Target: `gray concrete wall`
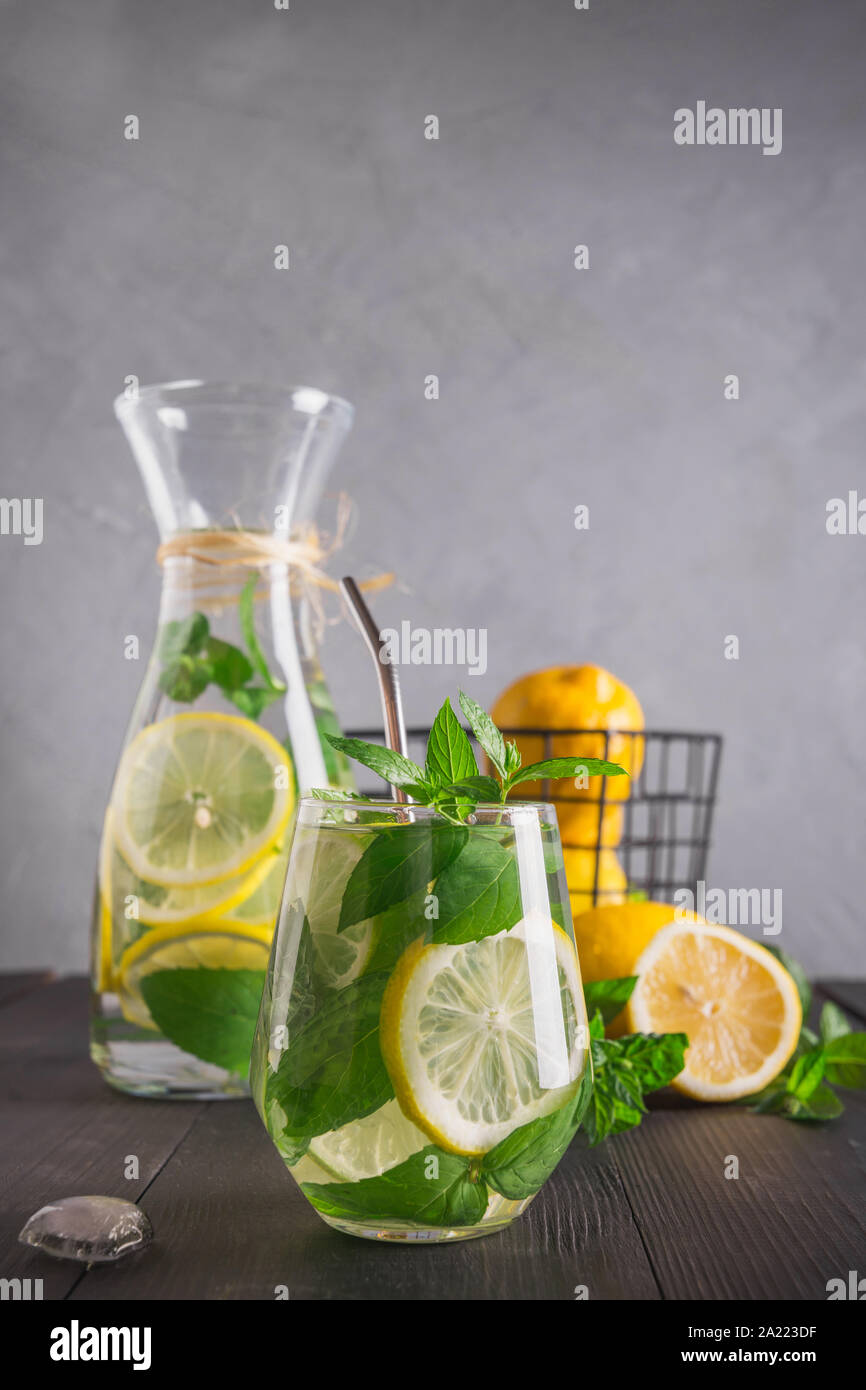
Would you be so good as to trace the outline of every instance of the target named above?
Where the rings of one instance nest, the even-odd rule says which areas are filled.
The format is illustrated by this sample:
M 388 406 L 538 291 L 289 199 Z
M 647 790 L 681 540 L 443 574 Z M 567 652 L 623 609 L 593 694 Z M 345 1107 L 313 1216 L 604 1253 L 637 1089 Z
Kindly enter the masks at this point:
M 827 535 L 826 500 L 866 486 L 863 458 L 864 334 L 864 8 L 856 3 L 595 0 L 581 13 L 566 0 L 292 1 L 289 12 L 238 0 L 7 0 L 0 6 L 3 235 L 1 274 L 3 495 L 45 498 L 44 543 L 2 536 L 2 966 L 83 967 L 96 840 L 108 786 L 140 671 L 121 654 L 124 634 L 152 635 L 158 591 L 154 527 L 109 403 L 131 372 L 144 382 L 190 376 L 309 381 L 350 397 L 358 421 L 334 478 L 355 496 L 361 523 L 346 562 L 395 568 L 404 584 L 376 603 L 381 622 L 487 628 L 489 669 L 469 687 L 486 702 L 519 672 L 554 662 L 598 661 L 634 686 L 653 725 L 722 730 L 727 746 L 710 881 L 784 890 L 784 944 L 816 970 L 863 974 L 864 536 Z M 782 154 L 765 158 L 758 148 L 676 147 L 673 112 L 698 102 L 784 109 Z M 360 642 L 344 628 L 330 632 L 324 656 L 344 724 L 376 718 L 378 702 Z M 405 674 L 409 718 L 423 722 L 464 675 L 442 666 Z M 291 271 L 273 270 L 273 246 L 291 246 Z M 573 269 L 574 244 L 589 245 L 590 269 Z M 739 374 L 740 400 L 724 400 L 725 374 Z M 123 140 L 126 114 L 140 116 L 140 140 Z M 590 530 L 573 529 L 574 506 L 590 506 Z M 424 376 L 440 376 L 440 400 L 424 400 Z M 440 117 L 440 140 L 424 140 L 426 115 Z M 739 636 L 740 660 L 723 658 L 728 634 Z

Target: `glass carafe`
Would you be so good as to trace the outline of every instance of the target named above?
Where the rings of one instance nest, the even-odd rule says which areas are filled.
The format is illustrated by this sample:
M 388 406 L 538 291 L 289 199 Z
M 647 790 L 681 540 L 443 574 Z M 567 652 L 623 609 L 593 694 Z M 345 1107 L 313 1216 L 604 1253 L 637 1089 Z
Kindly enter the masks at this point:
M 108 1082 L 132 1094 L 210 1097 L 246 1094 L 249 1049 L 280 898 L 299 794 L 315 786 L 353 785 L 346 765 L 322 736 L 338 729 L 316 650 L 317 614 L 324 589 L 323 544 L 313 521 L 329 469 L 353 419 L 351 405 L 319 390 L 184 382 L 146 387 L 114 405 L 137 462 L 160 534 L 163 583 L 156 637 L 128 728 L 104 821 L 93 913 L 91 1054 Z

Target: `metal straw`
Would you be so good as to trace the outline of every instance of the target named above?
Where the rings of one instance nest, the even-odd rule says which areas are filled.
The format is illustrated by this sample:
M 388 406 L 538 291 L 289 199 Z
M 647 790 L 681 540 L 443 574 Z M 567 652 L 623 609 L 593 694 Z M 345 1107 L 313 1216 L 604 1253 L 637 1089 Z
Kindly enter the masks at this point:
M 388 660 L 382 661 L 382 652 L 386 644 L 355 580 L 351 577 L 343 577 L 340 582 L 341 593 L 348 604 L 363 639 L 374 661 L 379 685 L 384 721 L 386 747 L 408 757 L 408 743 L 402 707 L 398 673 L 396 667 Z M 391 784 L 392 798 L 399 803 L 407 803 L 408 797 L 404 790 Z

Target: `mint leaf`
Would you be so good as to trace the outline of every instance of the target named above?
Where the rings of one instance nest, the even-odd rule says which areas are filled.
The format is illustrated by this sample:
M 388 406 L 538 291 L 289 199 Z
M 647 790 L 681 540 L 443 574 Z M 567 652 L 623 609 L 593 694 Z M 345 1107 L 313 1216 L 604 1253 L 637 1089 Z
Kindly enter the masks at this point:
M 429 933 L 429 921 L 425 914 L 427 907 L 427 888 L 426 884 L 405 901 L 394 905 L 378 915 L 373 949 L 365 968 L 366 974 L 382 970 L 391 970 L 405 949 L 421 935 Z
M 796 1120 L 810 1120 L 819 1121 L 836 1118 L 844 1111 L 844 1106 L 831 1088 L 822 1084 L 813 1091 L 806 1102 L 789 1097 L 789 1107 L 785 1117 Z
M 240 625 L 244 640 L 253 666 L 265 683 L 266 687 L 277 694 L 285 693 L 286 685 L 272 676 L 255 630 L 254 605 L 254 598 L 259 576 L 254 570 L 250 575 L 240 595 L 238 607 Z
M 788 1120 L 803 1122 L 818 1122 L 838 1117 L 844 1110 L 842 1103 L 831 1088 L 824 1084 L 819 1084 L 805 1100 L 787 1090 L 783 1081 L 780 1085 L 777 1079 L 760 1093 L 758 1103 L 750 1107 L 755 1114 L 778 1114 Z
M 820 1034 L 822 1042 L 828 1043 L 839 1037 L 843 1037 L 852 1031 L 846 1015 L 842 1009 L 834 1002 L 828 1000 L 823 1005 L 820 1018 Z
M 484 1156 L 481 1167 L 481 1177 L 505 1198 L 518 1201 L 535 1194 L 552 1173 L 569 1146 L 586 1113 L 591 1100 L 593 1077 L 588 1057 L 576 1096 L 553 1114 L 531 1122 L 515 1130 Z
M 826 1066 L 825 1071 L 827 1081 L 851 1089 L 866 1089 L 866 1032 L 848 1032 L 829 1041 L 824 1048 Z
M 169 664 L 184 655 L 197 655 L 201 650 L 209 631 L 208 621 L 204 613 L 196 612 L 181 620 L 170 621 L 161 626 L 157 650 L 158 657 L 163 664 Z
M 418 765 L 398 752 L 363 740 L 326 733 L 325 738 L 336 750 L 361 763 L 395 786 L 405 787 L 410 784 L 421 785 L 428 792 L 425 773 Z
M 610 776 L 627 775 L 626 770 L 617 764 L 603 760 L 587 758 L 565 757 L 551 759 L 532 764 L 511 775 L 508 782 L 509 790 L 513 787 L 531 780 L 552 780 L 576 776 L 580 773 L 587 776 Z
M 229 691 L 246 684 L 253 674 L 253 668 L 242 651 L 238 648 L 210 635 L 205 642 L 205 657 L 211 668 L 211 680 L 222 689 Z
M 621 1071 L 610 1065 L 598 1064 L 594 1046 L 593 1055 L 596 1068 L 591 1106 L 588 1110 L 584 1126 L 591 1146 L 595 1146 L 604 1139 L 639 1125 L 645 1112 L 641 1089 L 636 1077 L 627 1069 Z
M 808 1016 L 811 1005 L 812 991 L 805 971 L 800 963 L 780 948 L 772 945 L 766 947 L 789 972 L 794 980 L 800 999 L 804 1019 Z
M 476 803 L 481 800 L 500 804 L 500 785 L 491 777 L 480 775 L 465 777 L 460 782 L 443 788 L 444 792 L 462 795 Z
M 252 720 L 257 720 L 265 708 L 279 698 L 282 692 L 276 689 L 269 689 L 257 686 L 248 686 L 224 692 L 229 700 L 245 715 Z
M 431 1145 L 412 1155 L 409 1159 L 378 1176 L 350 1183 L 301 1184 L 302 1190 L 315 1208 L 324 1215 L 343 1220 L 386 1219 L 404 1220 L 431 1227 L 472 1226 L 480 1221 L 487 1207 L 488 1195 L 485 1183 L 470 1180 L 470 1159 L 448 1153 Z
M 463 827 L 441 824 L 415 825 L 409 823 L 384 829 L 371 839 L 348 879 L 343 893 L 338 931 L 343 931 L 355 923 L 376 915 L 396 903 L 402 902 L 439 875 L 448 863 L 455 859 L 465 845 L 468 831 Z
M 645 1112 L 643 1094 L 667 1085 L 682 1069 L 688 1040 L 685 1034 L 635 1034 L 616 1039 L 605 1039 L 598 1036 L 600 1014 L 596 1013 L 591 1024 L 592 1050 L 595 1073 L 592 1101 L 585 1124 L 591 1145 L 595 1145 L 605 1138 L 637 1126 Z
M 161 671 L 158 680 L 159 687 L 170 699 L 184 703 L 191 703 L 200 695 L 210 682 L 211 676 L 210 668 L 207 663 L 196 657 L 188 655 L 181 655 L 169 662 Z
M 295 1038 L 280 1061 L 279 1072 L 289 1087 L 299 1087 L 335 1057 L 342 1057 L 378 1029 L 380 1007 L 387 979 L 384 971 L 373 975 L 361 976 L 342 989 L 331 994 L 312 1016 Z
M 509 779 L 517 772 L 521 765 L 522 757 L 516 742 L 509 739 L 506 743 L 505 766 L 507 775 Z
M 801 1101 L 807 1101 L 821 1083 L 825 1073 L 825 1051 L 822 1045 L 803 1054 L 796 1061 L 787 1083 L 787 1091 Z
M 630 976 L 592 982 L 587 982 L 584 986 L 584 993 L 587 1011 L 590 1016 L 599 1010 L 605 1024 L 611 1023 L 628 1001 L 637 982 L 638 976 Z
M 454 714 L 450 701 L 446 700 L 437 715 L 428 738 L 425 770 L 427 783 L 434 789 L 438 802 L 440 790 L 459 782 L 464 778 L 478 775 L 478 767 L 468 737 Z M 443 806 L 443 810 L 456 812 L 470 805 L 477 798 L 458 795 Z
M 265 976 L 264 970 L 191 968 L 155 971 L 142 979 L 140 989 L 157 1029 L 181 1049 L 237 1075 L 246 1077 Z
M 365 801 L 369 799 L 359 793 L 344 788 L 311 788 L 307 794 L 312 797 L 323 801 L 338 802 Z
M 461 709 L 474 734 L 479 745 L 486 754 L 502 779 L 506 778 L 506 753 L 505 742 L 501 733 L 488 713 L 463 691 L 459 691 L 459 701 Z M 492 799 L 499 800 L 499 788 Z
M 468 776 L 478 775 L 479 769 L 469 740 L 452 709 L 450 701 L 446 700 L 437 714 L 429 735 L 426 757 L 426 778 L 432 785 L 446 786 L 459 781 Z
M 609 1060 L 619 1067 L 629 1066 L 637 1078 L 642 1091 L 646 1093 L 659 1089 L 667 1085 L 683 1070 L 685 1050 L 688 1046 L 687 1034 L 681 1033 L 645 1034 L 640 1033 L 605 1040 L 604 1045 Z
M 460 854 L 440 872 L 434 888 L 438 903 L 438 918 L 433 925 L 433 940 L 437 943 L 462 944 L 510 929 L 522 918 L 522 897 L 514 855 L 492 840 L 472 835 Z
M 268 1078 L 268 1101 L 278 1103 L 286 1120 L 281 1141 L 298 1146 L 311 1137 L 339 1127 L 373 1112 L 393 1097 L 393 1090 L 379 1047 L 379 1015 L 387 974 L 364 975 L 333 995 L 308 1021 L 282 1054 L 277 1071 Z

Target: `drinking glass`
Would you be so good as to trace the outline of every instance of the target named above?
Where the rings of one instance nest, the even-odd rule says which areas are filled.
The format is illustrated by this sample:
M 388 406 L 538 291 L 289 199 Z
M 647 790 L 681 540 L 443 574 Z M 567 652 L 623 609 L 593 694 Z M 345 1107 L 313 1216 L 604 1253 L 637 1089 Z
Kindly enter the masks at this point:
M 525 1209 L 566 1151 L 591 1095 L 592 1076 L 587 1020 L 555 811 L 544 803 L 452 807 L 446 811 L 373 800 L 333 801 L 302 799 L 253 1047 L 251 1082 L 255 1103 L 274 1144 L 304 1195 L 328 1224 L 346 1233 L 382 1240 L 439 1241 L 465 1239 L 502 1229 Z

